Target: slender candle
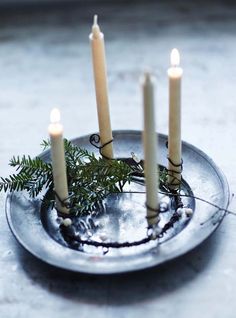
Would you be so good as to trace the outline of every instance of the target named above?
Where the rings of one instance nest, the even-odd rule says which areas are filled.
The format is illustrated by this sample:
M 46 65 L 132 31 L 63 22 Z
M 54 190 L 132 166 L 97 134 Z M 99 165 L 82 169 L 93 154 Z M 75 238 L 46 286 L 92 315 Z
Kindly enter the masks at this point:
M 94 75 L 96 95 L 97 109 L 99 125 L 99 129 L 101 145 L 103 145 L 112 140 L 112 133 L 111 126 L 109 109 L 108 92 L 107 82 L 106 61 L 105 56 L 104 35 L 100 30 L 99 26 L 97 22 L 97 14 L 94 17 L 94 22 L 92 28 L 92 32 L 89 37 L 91 42 L 93 65 Z M 113 158 L 113 147 L 111 142 L 102 149 L 102 154 L 106 157 Z
M 173 49 L 171 53 L 171 66 L 168 70 L 169 84 L 169 125 L 168 148 L 168 155 L 169 161 L 168 165 L 169 173 L 168 181 L 171 188 L 175 189 L 179 186 L 181 179 L 181 164 L 182 160 L 181 151 L 182 153 L 181 146 L 181 82 L 183 71 L 181 67 L 179 67 L 180 62 L 180 58 L 179 53 L 177 49 Z
M 155 121 L 154 98 L 154 87 L 153 80 L 149 73 L 145 73 L 142 83 L 143 95 L 144 117 L 144 129 L 143 133 L 144 153 L 144 169 L 146 184 L 146 193 L 147 215 L 148 225 L 151 226 L 157 224 L 159 220 L 158 209 L 159 205 L 158 200 L 159 172 L 157 162 L 157 135 L 155 129 Z
M 65 213 L 69 213 L 69 210 L 61 204 L 60 200 L 62 201 L 68 198 L 68 190 L 66 170 L 65 155 L 64 150 L 63 131 L 63 127 L 60 121 L 60 112 L 57 108 L 53 108 L 50 116 L 51 122 L 48 128 L 51 144 L 51 156 L 53 173 L 54 189 L 57 195 L 56 198 L 56 207 L 60 212 Z

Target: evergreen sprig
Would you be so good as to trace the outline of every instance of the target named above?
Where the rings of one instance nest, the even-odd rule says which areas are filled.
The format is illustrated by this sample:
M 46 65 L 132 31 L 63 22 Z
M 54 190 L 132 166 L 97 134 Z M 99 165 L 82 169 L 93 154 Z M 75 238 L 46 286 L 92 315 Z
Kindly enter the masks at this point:
M 101 157 L 97 158 L 94 153 L 90 153 L 85 149 L 78 147 L 65 139 L 65 154 L 67 169 L 68 186 L 70 194 L 71 213 L 79 214 L 91 212 L 101 206 L 103 201 L 109 193 L 116 192 L 121 192 L 125 184 L 130 182 L 132 177 L 132 170 L 127 164 L 120 160 L 107 160 Z M 52 192 L 53 190 L 53 183 L 52 166 L 50 162 L 45 162 L 39 157 L 33 158 L 26 156 L 21 157 L 17 156 L 10 160 L 9 165 L 16 168 L 16 174 L 13 174 L 6 178 L 0 178 L 0 191 L 19 191 L 26 190 L 32 198 L 36 197 L 44 188 Z M 50 147 L 50 142 L 45 140 L 41 144 L 44 150 Z M 46 197 L 54 197 L 50 195 Z
M 42 191 L 43 187 L 50 187 L 52 184 L 52 173 L 51 164 L 44 162 L 41 158 L 37 157 L 33 159 L 29 157 L 23 156 L 21 159 L 19 156 L 15 157 L 15 156 L 10 160 L 9 165 L 16 168 L 17 174 L 13 174 L 6 178 L 1 178 L 0 187 L 0 191 L 4 190 L 6 192 L 8 189 L 10 192 L 15 191 L 19 191 L 24 190 L 28 191 L 30 197 L 35 197 Z
M 108 160 L 101 157 L 96 157 L 94 153 L 90 153 L 88 150 L 78 147 L 71 142 L 65 139 L 64 141 L 65 149 L 65 155 L 67 170 L 68 187 L 70 194 L 69 200 L 70 204 L 70 212 L 77 215 L 94 211 L 102 207 L 104 199 L 111 193 L 123 192 L 124 185 L 133 181 L 139 181 L 144 184 L 144 179 L 143 162 L 138 163 L 131 159 L 128 164 L 122 160 Z M 13 174 L 6 178 L 0 178 L 0 191 L 19 191 L 26 190 L 33 199 L 44 189 L 48 190 L 46 195 L 43 199 L 45 205 L 46 198 L 50 198 L 52 205 L 55 201 L 53 193 L 53 181 L 52 166 L 50 162 L 46 162 L 39 157 L 32 158 L 29 156 L 17 157 L 11 159 L 9 165 L 16 168 L 17 174 Z M 163 170 L 160 176 L 160 184 L 162 188 L 166 183 L 167 171 Z M 44 150 L 50 148 L 50 141 L 44 140 L 41 144 Z
M 90 212 L 97 209 L 98 207 L 102 205 L 102 201 L 106 198 L 109 193 L 121 192 L 125 184 L 131 182 L 132 170 L 128 165 L 120 160 L 109 160 L 99 157 L 97 158 L 94 153 L 91 153 L 86 150 L 74 145 L 69 141 L 65 139 L 65 153 L 67 166 L 68 186 L 71 193 L 70 201 L 71 205 L 71 213 L 81 213 Z

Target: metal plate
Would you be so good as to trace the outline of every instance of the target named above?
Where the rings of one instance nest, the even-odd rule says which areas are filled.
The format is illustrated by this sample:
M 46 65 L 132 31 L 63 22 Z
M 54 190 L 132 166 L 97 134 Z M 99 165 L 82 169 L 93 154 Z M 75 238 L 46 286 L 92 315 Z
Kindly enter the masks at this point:
M 9 225 L 14 235 L 21 245 L 38 258 L 52 265 L 68 270 L 94 274 L 109 274 L 133 271 L 155 266 L 177 257 L 191 250 L 202 242 L 218 227 L 226 212 L 217 209 L 199 200 L 186 199 L 186 203 L 190 205 L 194 210 L 192 218 L 173 228 L 163 240 L 158 245 L 153 241 L 137 247 L 109 250 L 109 253 L 104 254 L 102 248 L 93 248 L 79 251 L 68 248 L 58 233 L 58 226 L 55 221 L 56 217 L 54 211 L 41 211 L 41 203 L 40 198 L 36 200 L 30 200 L 25 192 L 15 192 L 8 195 L 6 203 L 6 213 Z M 183 178 L 188 184 L 194 196 L 202 198 L 226 209 L 229 202 L 229 190 L 227 182 L 224 176 L 211 159 L 201 151 L 188 143 L 183 142 L 183 159 L 184 165 Z M 99 231 L 107 231 L 110 240 L 131 240 L 139 239 L 146 235 L 145 204 L 145 195 L 126 195 L 121 198 L 111 196 L 106 203 L 106 211 L 102 219 L 102 227 L 94 235 L 95 239 L 99 239 Z M 113 131 L 115 157 L 129 157 L 131 152 L 143 159 L 141 131 Z M 159 165 L 167 166 L 167 151 L 166 146 L 167 136 L 159 134 Z M 89 135 L 72 140 L 74 143 L 93 152 L 97 151 L 89 142 Z M 39 155 L 45 160 L 50 160 L 48 151 Z

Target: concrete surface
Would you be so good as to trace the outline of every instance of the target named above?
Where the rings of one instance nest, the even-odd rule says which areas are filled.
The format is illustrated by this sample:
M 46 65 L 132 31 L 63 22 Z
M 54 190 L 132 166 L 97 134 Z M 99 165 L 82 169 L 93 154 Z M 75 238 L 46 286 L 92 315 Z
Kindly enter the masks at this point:
M 93 14 L 98 13 L 101 27 L 105 34 L 107 54 L 112 125 L 113 129 L 142 129 L 141 94 L 139 84 L 139 76 L 148 66 L 157 77 L 156 97 L 158 130 L 167 134 L 167 116 L 168 92 L 166 71 L 169 65 L 169 52 L 174 47 L 180 48 L 181 62 L 184 69 L 183 96 L 183 139 L 200 148 L 213 158 L 226 175 L 232 192 L 236 190 L 236 109 L 236 43 L 236 7 L 233 1 L 169 1 L 114 1 L 81 3 L 55 7 L 28 7 L 16 10 L 0 9 L 0 155 L 1 175 L 9 175 L 8 160 L 15 154 L 37 155 L 41 150 L 40 143 L 43 138 L 47 138 L 47 130 L 50 108 L 57 106 L 61 108 L 66 137 L 70 138 L 97 131 L 96 110 L 89 42 L 88 38 Z M 214 235 L 195 250 L 167 265 L 147 271 L 121 276 L 95 277 L 64 272 L 40 262 L 23 250 L 14 239 L 7 225 L 4 210 L 5 195 L 0 193 L 0 318 L 83 317 L 131 317 L 231 318 L 235 317 L 236 305 L 235 299 L 236 289 L 236 216 L 228 215 Z M 236 211 L 236 204 L 234 198 L 229 209 Z

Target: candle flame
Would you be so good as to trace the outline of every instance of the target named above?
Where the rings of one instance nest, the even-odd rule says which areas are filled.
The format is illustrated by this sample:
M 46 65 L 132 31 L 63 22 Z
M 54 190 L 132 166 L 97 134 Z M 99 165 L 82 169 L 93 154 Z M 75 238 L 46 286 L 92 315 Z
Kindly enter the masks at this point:
M 94 23 L 94 25 L 98 25 L 98 15 L 94 15 L 93 25 Z
M 56 123 L 60 122 L 60 112 L 58 108 L 53 108 L 50 115 L 50 119 L 51 123 Z
M 172 67 L 173 66 L 178 66 L 180 63 L 180 55 L 178 49 L 174 48 L 173 50 L 172 48 L 170 59 Z

